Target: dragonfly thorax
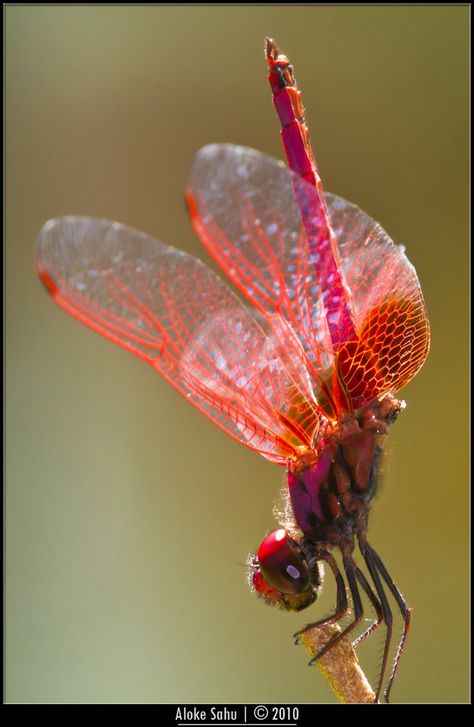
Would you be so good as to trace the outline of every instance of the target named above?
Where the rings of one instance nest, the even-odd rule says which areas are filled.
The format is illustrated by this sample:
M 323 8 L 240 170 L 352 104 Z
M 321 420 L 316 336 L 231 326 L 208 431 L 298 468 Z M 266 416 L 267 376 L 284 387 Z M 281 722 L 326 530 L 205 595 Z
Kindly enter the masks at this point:
M 302 532 L 306 541 L 329 544 L 347 544 L 352 551 L 354 534 L 365 533 L 370 502 L 376 492 L 383 442 L 390 426 L 404 404 L 389 395 L 342 419 L 340 425 L 321 451 L 315 454 L 314 462 L 293 463 L 288 469 L 289 494 L 295 523 Z
M 370 502 L 375 493 L 383 442 L 389 427 L 405 404 L 389 395 L 343 418 L 324 442 L 320 450 L 310 454 L 305 452 L 299 460 L 288 467 L 288 499 L 279 519 L 282 527 L 267 534 L 257 553 L 250 556 L 248 562 L 248 578 L 250 587 L 269 604 L 288 610 L 298 611 L 310 605 L 316 600 L 321 582 L 320 559 L 327 559 L 327 549 L 338 544 L 345 553 L 354 549 L 354 536 L 365 534 Z

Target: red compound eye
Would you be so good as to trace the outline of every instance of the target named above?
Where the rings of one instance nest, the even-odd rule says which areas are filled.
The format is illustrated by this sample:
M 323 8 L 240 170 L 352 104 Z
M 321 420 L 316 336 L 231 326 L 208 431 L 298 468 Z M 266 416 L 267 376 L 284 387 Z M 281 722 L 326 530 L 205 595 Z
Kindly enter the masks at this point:
M 287 532 L 283 528 L 270 532 L 263 541 L 258 551 L 257 557 L 259 566 L 259 575 L 266 584 L 268 588 L 284 594 L 298 594 L 307 590 L 310 585 L 310 574 L 308 566 L 301 552 L 289 537 Z M 263 593 L 263 591 L 255 587 L 258 592 Z
M 253 574 L 252 579 L 252 584 L 255 591 L 259 596 L 263 596 L 266 600 L 271 601 L 275 603 L 279 603 L 281 599 L 281 593 L 270 586 L 265 580 L 260 570 L 256 569 Z

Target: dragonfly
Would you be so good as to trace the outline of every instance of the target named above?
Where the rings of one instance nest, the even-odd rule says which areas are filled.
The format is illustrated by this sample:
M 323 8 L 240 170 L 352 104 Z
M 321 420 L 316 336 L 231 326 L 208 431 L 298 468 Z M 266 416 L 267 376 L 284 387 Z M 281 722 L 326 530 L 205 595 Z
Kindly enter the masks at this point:
M 383 687 L 387 703 L 410 627 L 410 609 L 379 555 L 367 540 L 368 514 L 378 483 L 384 439 L 405 403 L 394 396 L 413 378 L 428 356 L 430 336 L 427 312 L 417 275 L 402 246 L 394 244 L 383 228 L 355 205 L 324 191 L 310 142 L 301 99 L 291 63 L 267 37 L 265 51 L 274 106 L 279 118 L 287 165 L 253 149 L 230 144 L 211 144 L 197 152 L 185 194 L 192 224 L 200 240 L 236 289 L 236 293 L 200 260 L 118 222 L 72 215 L 47 221 L 39 236 L 37 259 L 39 277 L 55 303 L 84 324 L 148 363 L 207 417 L 236 440 L 287 470 L 286 505 L 278 528 L 268 533 L 248 562 L 250 587 L 267 603 L 288 611 L 301 611 L 315 602 L 320 591 L 324 564 L 333 572 L 336 588 L 335 612 L 301 630 L 349 620 L 311 660 L 315 662 L 341 639 L 353 636 L 363 624 L 365 594 L 377 617 L 352 643 L 358 644 L 380 626 L 385 626 L 385 639 L 375 699 L 378 703 Z M 393 613 L 390 596 L 403 619 L 403 628 L 392 663 Z M 357 551 L 366 565 L 365 573 L 354 561 Z

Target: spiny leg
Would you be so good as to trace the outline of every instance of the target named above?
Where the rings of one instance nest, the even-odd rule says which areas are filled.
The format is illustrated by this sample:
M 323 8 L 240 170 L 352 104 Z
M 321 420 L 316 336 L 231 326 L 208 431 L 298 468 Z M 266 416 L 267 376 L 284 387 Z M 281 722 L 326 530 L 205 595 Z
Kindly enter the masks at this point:
M 378 702 L 388 660 L 393 628 L 393 616 L 376 567 L 372 551 L 370 547 L 366 541 L 361 538 L 359 540 L 360 548 L 375 587 L 377 595 L 380 601 L 383 618 L 387 629 L 386 634 L 380 674 L 377 686 L 375 702 Z
M 383 614 L 380 602 L 361 570 L 355 564 L 354 568 L 357 579 L 371 602 L 377 615 L 377 620 L 373 623 L 351 643 L 354 648 L 376 630 L 383 621 Z
M 343 561 L 346 574 L 351 594 L 352 601 L 354 608 L 354 618 L 348 626 L 328 641 L 325 645 L 313 658 L 309 663 L 311 664 L 320 658 L 326 653 L 338 642 L 349 634 L 356 626 L 360 621 L 363 615 L 363 608 L 354 571 L 354 565 L 351 556 L 344 556 Z
M 299 643 L 299 636 L 308 630 L 326 625 L 327 624 L 339 621 L 346 613 L 348 609 L 347 595 L 344 581 L 339 568 L 333 556 L 327 551 L 320 551 L 317 558 L 323 560 L 330 566 L 335 578 L 337 589 L 335 612 L 329 616 L 321 620 L 307 625 L 294 634 L 295 643 Z
M 397 587 L 390 576 L 378 554 L 369 546 L 376 566 L 386 584 L 397 603 L 404 621 L 404 629 L 398 645 L 393 664 L 392 669 L 384 695 L 385 700 L 388 702 L 391 689 L 397 672 L 407 636 L 409 632 L 411 615 L 411 611 Z

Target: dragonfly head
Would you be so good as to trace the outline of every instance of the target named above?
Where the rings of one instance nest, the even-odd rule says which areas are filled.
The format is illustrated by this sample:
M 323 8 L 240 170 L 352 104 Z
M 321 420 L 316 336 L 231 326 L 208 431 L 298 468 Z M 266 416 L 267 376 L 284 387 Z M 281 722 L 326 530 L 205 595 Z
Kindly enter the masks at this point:
M 311 567 L 301 547 L 288 533 L 283 527 L 269 533 L 263 540 L 257 553 L 250 556 L 248 560 L 248 581 L 252 590 L 270 605 L 274 605 L 286 610 L 300 611 L 313 603 L 317 597 L 317 590 L 321 583 L 320 573 L 317 565 Z

